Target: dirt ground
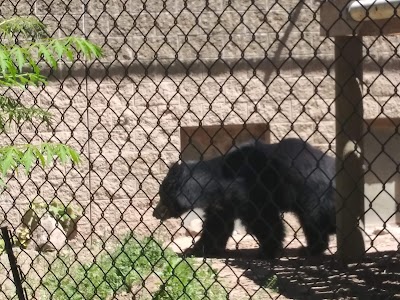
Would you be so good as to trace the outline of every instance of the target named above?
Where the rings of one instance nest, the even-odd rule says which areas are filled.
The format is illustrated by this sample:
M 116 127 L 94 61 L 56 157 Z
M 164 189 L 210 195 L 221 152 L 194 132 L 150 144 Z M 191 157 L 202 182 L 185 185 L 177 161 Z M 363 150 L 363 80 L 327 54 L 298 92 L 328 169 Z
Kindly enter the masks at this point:
M 362 262 L 351 264 L 345 267 L 338 262 L 335 256 L 336 248 L 336 239 L 332 236 L 329 248 L 322 257 L 308 259 L 299 257 L 299 250 L 302 245 L 306 245 L 303 233 L 294 219 L 288 216 L 287 234 L 285 242 L 285 249 L 280 259 L 269 261 L 255 259 L 257 252 L 257 242 L 249 235 L 236 235 L 228 243 L 228 250 L 224 258 L 212 258 L 204 260 L 218 270 L 219 279 L 223 282 L 229 293 L 229 299 L 371 299 L 400 299 L 400 226 L 391 226 L 384 230 L 374 227 L 366 227 L 364 237 L 366 255 Z M 170 247 L 179 252 L 177 245 L 183 250 L 194 241 L 190 237 L 180 238 Z
M 340 265 L 332 254 L 327 254 L 320 258 L 308 259 L 298 257 L 298 248 L 291 245 L 285 251 L 282 258 L 270 262 L 252 259 L 257 252 L 253 241 L 243 242 L 240 246 L 241 250 L 233 250 L 228 254 L 230 258 L 216 260 L 212 265 L 220 270 L 220 278 L 229 284 L 231 299 L 293 299 L 400 299 L 400 254 L 398 250 L 399 241 L 389 235 L 385 235 L 376 238 L 376 243 L 380 245 L 377 249 L 370 248 L 362 262 L 357 264 L 351 264 L 346 268 Z M 272 278 L 276 278 L 276 283 L 269 289 L 263 289 Z M 336 241 L 332 241 L 329 251 L 334 251 Z

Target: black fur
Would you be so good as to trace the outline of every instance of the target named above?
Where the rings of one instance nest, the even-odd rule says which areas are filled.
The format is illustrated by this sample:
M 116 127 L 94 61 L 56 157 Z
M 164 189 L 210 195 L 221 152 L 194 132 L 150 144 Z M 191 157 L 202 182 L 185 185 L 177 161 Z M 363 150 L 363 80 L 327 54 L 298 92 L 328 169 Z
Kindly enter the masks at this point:
M 260 142 L 244 145 L 222 156 L 209 160 L 173 164 L 160 187 L 160 201 L 152 215 L 162 220 L 179 217 L 184 213 L 194 208 L 202 208 L 205 212 L 205 221 L 201 238 L 188 253 L 198 255 L 217 255 L 224 251 L 227 241 L 233 230 L 235 219 L 241 219 L 247 230 L 257 238 L 260 244 L 260 255 L 267 258 L 275 258 L 281 249 L 284 236 L 284 229 L 281 212 L 293 212 L 298 216 L 307 240 L 307 253 L 318 256 L 327 248 L 330 234 L 335 233 L 334 177 L 335 173 L 335 160 L 307 143 L 298 139 L 286 139 L 276 144 L 265 144 Z

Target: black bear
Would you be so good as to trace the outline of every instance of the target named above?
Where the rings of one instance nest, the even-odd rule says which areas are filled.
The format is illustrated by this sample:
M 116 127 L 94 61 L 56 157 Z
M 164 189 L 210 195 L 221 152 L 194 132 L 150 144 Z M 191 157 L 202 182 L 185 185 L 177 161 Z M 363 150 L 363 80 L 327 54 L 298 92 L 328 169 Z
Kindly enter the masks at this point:
M 275 258 L 281 249 L 284 236 L 284 227 L 281 212 L 292 212 L 298 217 L 306 237 L 307 243 L 306 253 L 313 255 L 320 255 L 327 249 L 330 235 L 336 232 L 334 193 L 335 159 L 300 139 L 289 138 L 275 144 L 266 144 L 258 141 L 240 146 L 224 155 L 209 160 L 205 160 L 176 163 L 171 167 L 159 190 L 160 201 L 152 214 L 157 218 L 163 220 L 175 218 L 194 208 L 200 208 L 206 211 L 202 235 L 193 248 L 188 250 L 187 254 L 207 256 L 218 255 L 225 250 L 227 241 L 232 233 L 235 219 L 240 219 L 250 233 L 256 237 L 260 245 L 260 256 L 267 258 Z

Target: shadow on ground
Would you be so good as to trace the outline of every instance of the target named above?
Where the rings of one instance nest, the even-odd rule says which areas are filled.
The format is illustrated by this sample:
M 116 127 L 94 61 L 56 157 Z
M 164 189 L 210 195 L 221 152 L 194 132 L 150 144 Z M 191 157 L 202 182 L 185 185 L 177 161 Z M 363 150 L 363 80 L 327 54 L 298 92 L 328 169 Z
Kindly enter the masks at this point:
M 338 262 L 334 256 L 330 255 L 309 259 L 297 257 L 298 251 L 289 248 L 284 254 L 283 258 L 272 261 L 253 260 L 257 252 L 253 250 L 238 250 L 227 252 L 226 264 L 240 268 L 244 270 L 243 276 L 247 277 L 260 286 L 265 286 L 266 282 L 275 275 L 277 279 L 276 288 L 279 293 L 288 298 L 297 299 L 331 299 L 344 298 L 348 299 L 354 297 L 358 299 L 400 299 L 400 251 L 391 251 L 367 254 L 361 263 L 349 265 L 345 267 Z
M 270 261 L 255 259 L 258 249 L 242 249 L 240 250 L 227 250 L 226 255 L 218 260 L 228 266 L 242 271 L 240 276 L 245 276 L 259 286 L 264 288 L 271 278 L 277 279 L 272 287 L 278 294 L 290 299 L 338 299 L 342 298 L 349 299 L 400 299 L 400 251 L 391 251 L 367 254 L 362 262 L 357 264 L 351 264 L 346 267 L 340 264 L 333 255 L 326 255 L 316 258 L 299 258 L 297 249 L 287 249 L 281 259 Z

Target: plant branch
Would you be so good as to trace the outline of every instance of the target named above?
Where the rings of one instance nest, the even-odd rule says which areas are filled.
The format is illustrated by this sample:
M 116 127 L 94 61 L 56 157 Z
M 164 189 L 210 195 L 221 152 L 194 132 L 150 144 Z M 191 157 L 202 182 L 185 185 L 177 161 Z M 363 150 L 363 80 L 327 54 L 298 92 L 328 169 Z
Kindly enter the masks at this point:
M 97 58 L 102 55 L 102 51 L 99 47 L 83 38 L 77 37 L 67 37 L 58 39 L 42 39 L 38 41 L 32 41 L 19 46 L 15 44 L 11 45 L 4 44 L 0 45 L 0 75 L 0 84 L 9 85 L 27 85 L 36 84 L 39 82 L 46 82 L 44 77 L 40 75 L 40 69 L 37 64 L 41 58 L 54 69 L 57 69 L 57 62 L 63 58 L 73 61 L 78 53 L 82 53 L 87 59 Z M 23 67 L 29 67 L 33 72 L 23 72 Z
M 47 36 L 46 31 L 46 26 L 39 20 L 33 16 L 16 16 L 8 19 L 5 19 L 0 22 L 0 33 L 9 35 L 18 34 L 22 34 L 26 37 L 34 37 L 38 38 Z
M 51 121 L 52 114 L 38 107 L 27 107 L 15 100 L 4 96 L 0 96 L 0 130 L 4 130 L 6 124 L 15 121 L 18 125 L 22 121 L 33 121 L 34 118 L 40 119 L 49 125 Z
M 45 167 L 56 159 L 60 159 L 61 163 L 65 164 L 70 161 L 76 164 L 80 162 L 79 154 L 73 149 L 67 145 L 56 143 L 43 143 L 40 145 L 33 145 L 29 144 L 23 145 L 12 145 L 0 147 L 0 171 L 3 178 L 10 171 L 14 171 L 20 166 L 22 166 L 28 174 L 35 163 L 40 162 L 41 167 Z

